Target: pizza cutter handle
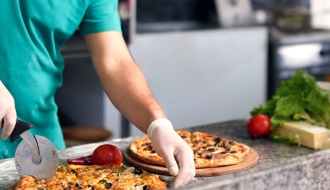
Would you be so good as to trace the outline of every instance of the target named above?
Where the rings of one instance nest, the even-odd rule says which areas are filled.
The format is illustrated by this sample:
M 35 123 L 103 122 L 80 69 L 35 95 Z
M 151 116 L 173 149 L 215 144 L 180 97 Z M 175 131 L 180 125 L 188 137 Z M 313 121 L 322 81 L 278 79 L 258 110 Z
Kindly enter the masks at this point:
M 10 142 L 13 143 L 23 132 L 32 128 L 33 128 L 32 124 L 25 122 L 21 120 L 17 119 L 16 124 L 13 130 L 13 131 L 10 136 Z

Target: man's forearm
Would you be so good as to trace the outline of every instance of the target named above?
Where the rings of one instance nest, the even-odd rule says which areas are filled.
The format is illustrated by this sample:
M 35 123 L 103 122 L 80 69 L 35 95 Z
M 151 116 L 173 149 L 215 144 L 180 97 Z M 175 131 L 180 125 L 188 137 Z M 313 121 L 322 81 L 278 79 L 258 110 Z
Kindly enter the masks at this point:
M 144 75 L 140 68 L 135 64 L 128 51 L 126 45 L 122 39 L 118 38 L 117 34 L 110 33 L 110 36 L 106 33 L 99 33 L 85 36 L 86 41 L 90 51 L 93 63 L 102 85 L 106 93 L 114 105 L 125 117 L 142 131 L 146 133 L 151 122 L 159 118 L 164 118 L 165 116 L 160 106 L 154 98 L 149 88 Z
M 165 116 L 160 106 L 156 101 L 150 91 L 145 78 L 142 72 L 135 63 L 130 63 L 129 61 L 125 61 L 119 65 L 109 69 L 99 68 L 97 72 L 100 77 L 101 82 L 104 89 L 107 94 L 114 105 L 127 119 L 144 132 L 147 132 L 147 128 L 151 122 L 159 118 L 163 118 Z

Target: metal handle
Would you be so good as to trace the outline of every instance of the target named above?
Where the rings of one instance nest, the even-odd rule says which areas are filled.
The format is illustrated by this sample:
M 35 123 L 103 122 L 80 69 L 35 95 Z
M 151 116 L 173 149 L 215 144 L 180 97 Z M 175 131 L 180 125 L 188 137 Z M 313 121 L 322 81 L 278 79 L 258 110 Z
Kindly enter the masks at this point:
M 330 49 L 323 48 L 320 52 L 319 54 L 322 56 L 329 56 L 330 54 Z

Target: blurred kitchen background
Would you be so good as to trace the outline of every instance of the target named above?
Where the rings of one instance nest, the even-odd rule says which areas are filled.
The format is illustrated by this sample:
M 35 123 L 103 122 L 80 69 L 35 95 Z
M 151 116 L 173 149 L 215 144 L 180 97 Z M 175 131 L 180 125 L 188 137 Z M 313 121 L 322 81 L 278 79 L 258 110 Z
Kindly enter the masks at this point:
M 178 0 L 119 0 L 119 11 L 121 18 L 124 38 L 133 57 L 145 74 L 152 91 L 176 129 L 250 117 L 250 111 L 272 97 L 281 80 L 291 77 L 296 69 L 302 69 L 307 71 L 319 81 L 330 81 L 330 0 Z M 56 100 L 59 106 L 59 115 L 60 121 L 66 134 L 66 140 L 90 142 L 113 138 L 143 135 L 140 131 L 130 124 L 113 106 L 103 91 L 93 67 L 86 47 L 82 37 L 77 33 L 61 48 L 66 63 L 63 86 L 57 91 Z M 87 130 L 77 138 L 74 134 L 78 134 L 88 128 L 93 129 L 100 129 L 100 137 L 91 139 L 85 138 L 93 134 Z

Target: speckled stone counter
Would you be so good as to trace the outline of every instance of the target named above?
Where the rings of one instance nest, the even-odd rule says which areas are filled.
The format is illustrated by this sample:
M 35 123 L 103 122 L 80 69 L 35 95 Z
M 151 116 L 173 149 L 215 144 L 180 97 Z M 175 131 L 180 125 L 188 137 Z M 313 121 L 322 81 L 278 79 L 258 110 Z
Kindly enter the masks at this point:
M 330 150 L 320 151 L 294 145 L 288 145 L 271 141 L 267 139 L 251 139 L 246 131 L 246 126 L 247 120 L 242 119 L 225 122 L 188 128 L 189 131 L 199 131 L 211 133 L 241 142 L 248 145 L 257 151 L 259 155 L 259 163 L 252 168 L 242 171 L 236 173 L 213 177 L 197 177 L 192 179 L 190 183 L 178 189 L 204 189 L 240 189 L 240 190 L 263 189 L 330 189 L 330 180 L 328 180 L 330 175 Z M 116 144 L 123 152 L 136 137 L 128 137 L 130 138 L 117 139 L 96 143 L 78 146 L 59 151 L 59 156 L 64 164 L 67 158 L 74 158 L 91 154 L 96 147 L 101 144 L 108 143 Z M 0 189 L 6 189 L 20 178 L 15 170 L 13 159 L 0 160 Z M 174 177 L 161 175 L 161 177 L 170 184 Z M 124 161 L 125 165 L 129 166 L 130 164 Z

